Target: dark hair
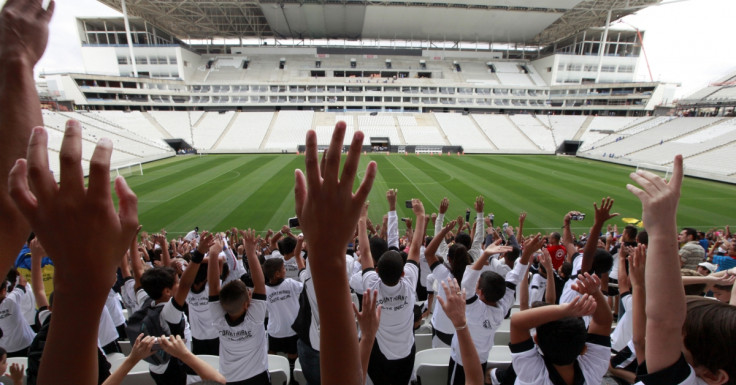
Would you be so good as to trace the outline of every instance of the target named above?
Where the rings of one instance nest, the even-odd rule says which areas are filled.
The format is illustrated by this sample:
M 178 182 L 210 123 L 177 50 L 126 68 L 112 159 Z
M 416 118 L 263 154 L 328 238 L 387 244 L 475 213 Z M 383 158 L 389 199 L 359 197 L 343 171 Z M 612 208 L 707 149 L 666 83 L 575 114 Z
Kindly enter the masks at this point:
M 391 250 L 386 252 L 379 258 L 377 266 L 377 273 L 382 282 L 389 286 L 395 286 L 400 280 L 403 270 L 403 260 L 399 252 Z
M 28 237 L 26 243 L 29 243 L 36 237 L 35 232 L 31 232 Z
M 613 260 L 612 256 L 609 252 L 602 248 L 598 248 L 595 253 L 593 257 L 593 261 L 591 271 L 588 272 L 591 274 L 595 274 L 599 276 L 606 273 L 610 271 L 613 265 Z
M 249 299 L 248 290 L 245 284 L 240 280 L 233 280 L 224 285 L 219 293 L 220 303 L 223 308 L 228 314 L 237 313 Z
M 716 284 L 712 287 L 721 290 L 730 292 L 733 288 L 733 284 L 731 285 L 722 285 Z
M 478 287 L 483 295 L 486 303 L 494 303 L 503 298 L 506 290 L 505 278 L 493 271 L 484 271 L 481 275 L 478 281 Z
M 556 241 L 560 241 L 561 237 L 560 233 L 558 232 L 552 232 L 550 235 L 549 234 L 550 238 Z
M 464 232 L 458 232 L 455 236 L 455 243 L 459 243 L 464 246 L 465 246 L 466 249 L 470 249 L 470 248 L 472 244 L 472 240 L 469 234 Z
M 648 245 L 648 234 L 646 230 L 638 232 L 638 233 L 636 237 L 636 241 L 641 244 Z
M 379 259 L 382 255 L 388 251 L 388 245 L 387 241 L 379 237 L 371 237 L 369 240 L 369 244 L 372 257 L 374 261 L 374 265 L 377 265 Z
M 450 269 L 453 276 L 459 282 L 461 282 L 465 271 L 466 266 L 471 264 L 472 262 L 471 258 L 465 246 L 461 244 L 456 243 L 448 248 L 447 259 L 450 265 Z
M 513 264 L 520 255 L 521 250 L 517 247 L 515 246 L 511 246 L 512 250 L 505 253 L 504 254 L 504 258 L 507 262 L 508 263 Z
M 537 343 L 545 358 L 555 365 L 569 365 L 573 363 L 582 352 L 585 346 L 587 335 L 584 321 L 580 318 L 572 317 L 567 317 L 562 319 L 542 324 L 536 328 L 537 336 Z
M 635 240 L 637 236 L 638 231 L 636 227 L 631 225 L 627 225 L 624 229 L 623 234 L 625 234 L 627 239 L 630 240 Z
M 3 279 L 1 283 L 0 281 L 0 291 L 5 290 L 8 288 L 8 281 L 7 279 Z
M 687 314 L 683 328 L 684 345 L 691 353 L 694 367 L 703 366 L 714 374 L 721 370 L 725 371 L 729 378 L 727 384 L 734 384 L 736 380 L 736 365 L 733 365 L 733 359 L 736 355 L 736 345 L 732 342 L 736 340 L 736 307 L 728 304 L 700 297 L 687 296 Z
M 426 235 L 425 240 L 424 246 L 428 246 L 431 242 L 433 238 L 433 236 L 427 236 Z
M 7 280 L 10 284 L 9 290 L 10 292 L 14 288 L 17 281 L 18 276 L 20 275 L 16 268 L 11 268 L 8 272 L 8 273 L 6 277 Z
M 707 284 L 693 284 L 691 285 L 685 285 L 684 287 L 686 295 L 690 295 L 701 296 L 705 291 Z M 696 271 L 691 269 L 681 269 L 681 276 L 689 276 L 702 277 L 702 275 Z
M 688 236 L 692 236 L 694 240 L 697 240 L 698 238 L 698 234 L 696 229 L 688 227 L 682 229 L 682 231 L 685 231 L 687 237 Z
M 289 236 L 287 236 L 277 242 L 277 245 L 280 253 L 285 256 L 286 255 L 293 252 L 295 250 L 296 246 L 297 243 L 295 239 Z
M 0 358 L 1 358 L 6 355 L 7 355 L 7 351 L 4 348 L 0 347 Z
M 263 265 L 263 272 L 265 277 L 268 282 L 272 281 L 275 275 L 281 270 L 284 265 L 284 260 L 280 258 L 272 258 L 265 261 Z
M 572 274 L 572 271 L 573 267 L 571 263 L 566 261 L 561 265 L 561 272 L 565 279 L 569 279 Z
M 170 267 L 167 266 L 163 267 L 155 267 L 148 270 L 143 273 L 140 280 L 142 287 L 149 297 L 155 301 L 161 299 L 164 289 L 172 289 L 176 282 L 176 271 Z

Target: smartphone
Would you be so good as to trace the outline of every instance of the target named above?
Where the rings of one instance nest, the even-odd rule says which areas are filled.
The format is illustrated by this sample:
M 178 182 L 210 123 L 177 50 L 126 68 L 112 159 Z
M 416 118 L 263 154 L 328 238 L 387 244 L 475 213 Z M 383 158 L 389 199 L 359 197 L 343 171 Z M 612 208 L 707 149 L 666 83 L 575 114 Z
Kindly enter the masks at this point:
M 159 340 L 159 338 L 156 338 L 154 343 L 151 348 L 152 353 L 153 352 L 156 352 L 162 350 Z
M 580 214 L 575 214 L 571 216 L 571 220 L 580 221 L 584 220 L 586 215 L 587 214 L 582 213 Z
M 468 209 L 466 209 L 465 221 L 468 222 L 469 222 L 470 216 L 470 210 Z
M 406 208 L 412 208 L 413 206 L 412 201 L 410 200 L 408 200 L 405 202 Z
M 288 225 L 290 228 L 294 228 L 299 227 L 299 221 L 297 217 L 293 217 L 288 219 Z

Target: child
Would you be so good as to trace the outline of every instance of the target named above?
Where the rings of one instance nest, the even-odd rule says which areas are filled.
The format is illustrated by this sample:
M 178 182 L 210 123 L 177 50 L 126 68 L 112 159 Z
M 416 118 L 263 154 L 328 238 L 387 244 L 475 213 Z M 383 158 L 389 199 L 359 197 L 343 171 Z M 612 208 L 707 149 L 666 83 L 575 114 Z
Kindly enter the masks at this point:
M 269 354 L 274 354 L 281 352 L 286 353 L 290 364 L 290 368 L 292 372 L 297 356 L 297 342 L 298 338 L 295 331 L 291 327 L 297 316 L 299 309 L 299 296 L 303 288 L 303 284 L 290 278 L 286 278 L 286 272 L 284 260 L 276 257 L 265 261 L 263 269 L 267 281 L 266 286 L 267 308 L 269 316 L 269 321 L 267 326 Z
M 25 280 L 20 276 L 20 282 L 14 288 L 12 292 L 8 293 L 8 282 L 4 277 L 0 283 L 0 332 L 0 347 L 6 350 L 8 357 L 18 357 L 27 356 L 28 349 L 35 335 L 30 326 L 25 319 L 23 315 L 19 304 L 26 293 Z
M 609 366 L 610 352 L 610 332 L 612 315 L 605 296 L 600 289 L 600 281 L 596 275 L 580 275 L 574 289 L 582 295 L 567 304 L 542 306 L 514 314 L 511 319 L 510 344 L 513 366 L 517 374 L 516 384 L 600 384 Z M 584 321 L 580 317 L 593 314 L 587 333 Z M 536 327 L 536 335 L 533 340 L 529 331 Z
M 418 278 L 420 245 L 424 242 L 425 221 L 423 204 L 417 199 L 412 200 L 413 211 L 417 218 L 417 233 L 413 236 L 407 261 L 405 265 L 400 254 L 391 250 L 383 254 L 379 259 L 377 269 L 374 269 L 370 248 L 361 248 L 361 261 L 364 267 L 363 280 L 365 290 L 378 290 L 378 302 L 383 308 L 375 343 L 372 349 L 367 373 L 374 384 L 384 384 L 393 383 L 404 384 L 408 383 L 412 374 L 415 352 L 413 328 L 415 293 Z M 365 232 L 366 211 L 364 207 L 359 222 L 359 233 L 361 237 Z
M 250 229 L 242 232 L 245 243 L 246 254 L 251 271 L 254 288 L 251 299 L 244 283 L 239 280 L 231 281 L 220 290 L 218 262 L 216 258 L 210 258 L 208 263 L 209 307 L 212 318 L 212 325 L 218 332 L 220 341 L 219 354 L 219 370 L 225 377 L 229 384 L 269 384 L 266 338 L 264 326 L 266 307 L 266 293 L 264 277 L 256 255 L 256 239 L 254 230 Z
M 23 375 L 24 367 L 22 364 L 14 363 L 10 367 L 9 376 L 12 381 L 12 385 L 23 385 Z M 8 364 L 7 360 L 8 356 L 6 350 L 0 347 L 0 376 L 5 374 L 8 369 Z M 0 385 L 4 384 L 0 382 Z

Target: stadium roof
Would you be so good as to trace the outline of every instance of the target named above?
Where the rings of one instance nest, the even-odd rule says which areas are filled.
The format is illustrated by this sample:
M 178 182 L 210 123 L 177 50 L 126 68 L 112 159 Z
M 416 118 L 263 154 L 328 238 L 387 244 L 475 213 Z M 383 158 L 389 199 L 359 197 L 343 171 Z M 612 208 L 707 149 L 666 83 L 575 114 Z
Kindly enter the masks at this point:
M 663 0 L 414 0 L 145 0 L 125 0 L 129 15 L 138 16 L 182 39 L 237 38 L 280 38 L 313 39 L 331 38 L 340 39 L 383 39 L 517 43 L 546 45 L 591 27 L 604 26 L 608 11 L 612 10 L 612 21 Z M 121 11 L 121 0 L 99 0 L 105 4 Z

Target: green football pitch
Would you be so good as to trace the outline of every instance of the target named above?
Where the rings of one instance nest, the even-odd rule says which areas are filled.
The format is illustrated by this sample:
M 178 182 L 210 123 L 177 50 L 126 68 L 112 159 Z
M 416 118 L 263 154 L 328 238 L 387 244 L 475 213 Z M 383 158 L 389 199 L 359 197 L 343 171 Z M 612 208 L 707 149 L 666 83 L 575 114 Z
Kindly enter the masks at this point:
M 564 214 L 570 210 L 578 210 L 588 214 L 585 220 L 573 223 L 575 233 L 586 232 L 593 221 L 593 203 L 608 195 L 615 199 L 613 211 L 622 214 L 608 223 L 625 225 L 621 218 L 640 218 L 641 208 L 639 201 L 625 189 L 632 168 L 578 158 L 551 156 L 501 155 L 429 156 L 403 155 L 362 155 L 359 178 L 368 161 L 375 160 L 378 166 L 378 174 L 369 197 L 370 202 L 369 217 L 378 224 L 389 208 L 384 194 L 389 187 L 398 189 L 398 216 L 411 217 L 411 210 L 404 207 L 404 201 L 413 198 L 421 198 L 428 213 L 436 212 L 441 199 L 448 196 L 450 203 L 448 216 L 464 215 L 465 209 L 473 207 L 474 197 L 481 194 L 485 199 L 485 213 L 494 212 L 496 226 L 506 220 L 516 227 L 520 211 L 528 212 L 524 233 L 552 231 L 561 227 Z M 223 231 L 234 226 L 242 229 L 250 227 L 261 231 L 281 228 L 294 213 L 294 169 L 304 169 L 304 156 L 293 155 L 217 155 L 177 157 L 143 165 L 143 175 L 131 175 L 126 179 L 139 198 L 139 217 L 145 231 L 155 232 L 165 227 L 170 235 L 184 234 L 196 226 L 203 230 Z M 691 226 L 701 230 L 736 224 L 736 186 L 686 177 L 678 213 L 678 227 Z

